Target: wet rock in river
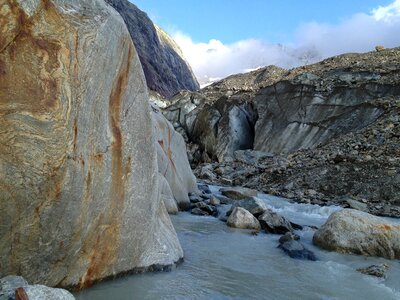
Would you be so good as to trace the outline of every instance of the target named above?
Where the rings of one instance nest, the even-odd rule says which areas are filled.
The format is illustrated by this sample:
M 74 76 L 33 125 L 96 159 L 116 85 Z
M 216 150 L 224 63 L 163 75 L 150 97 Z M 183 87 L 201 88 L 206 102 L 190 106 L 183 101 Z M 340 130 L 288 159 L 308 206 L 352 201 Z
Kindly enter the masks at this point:
M 227 215 L 231 213 L 235 207 L 241 207 L 245 209 L 257 217 L 258 216 L 265 212 L 268 208 L 267 207 L 263 201 L 254 197 L 252 197 L 245 199 L 237 201 L 236 201 L 232 204 L 232 208 L 228 211 Z
M 262 215 L 257 218 L 260 222 L 262 229 L 264 229 L 267 233 L 280 234 L 284 234 L 287 232 L 292 232 L 293 228 L 288 220 L 276 213 L 271 210 L 267 209 Z
M 227 221 L 227 225 L 231 227 L 243 229 L 250 229 L 259 230 L 261 227 L 259 221 L 248 211 L 243 208 L 239 207 L 235 207 L 233 211 L 229 217 Z
M 361 268 L 357 269 L 357 271 L 364 274 L 382 278 L 386 278 L 386 274 L 389 269 L 389 265 L 385 263 L 381 263 L 383 264 L 376 265 L 372 265 L 368 267 L 364 268 Z
M 284 244 L 286 242 L 294 240 L 300 240 L 300 236 L 298 236 L 298 235 L 291 232 L 288 232 L 286 233 L 282 236 L 280 237 L 279 242 L 280 244 Z
M 278 246 L 281 249 L 291 257 L 291 258 L 315 261 L 317 260 L 317 258 L 314 253 L 303 246 L 299 241 L 295 240 L 289 240 Z

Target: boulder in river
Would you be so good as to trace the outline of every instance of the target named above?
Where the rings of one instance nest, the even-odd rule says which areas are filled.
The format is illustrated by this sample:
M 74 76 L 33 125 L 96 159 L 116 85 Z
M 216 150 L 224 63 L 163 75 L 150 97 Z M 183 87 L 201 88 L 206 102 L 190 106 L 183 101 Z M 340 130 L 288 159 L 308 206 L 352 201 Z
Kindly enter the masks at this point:
M 259 221 L 248 211 L 243 208 L 239 207 L 235 207 L 233 211 L 229 217 L 227 221 L 227 225 L 231 227 L 243 229 L 252 229 L 257 230 L 261 229 Z
M 254 197 L 251 197 L 246 199 L 235 201 L 233 202 L 232 207 L 228 213 L 227 214 L 231 213 L 235 207 L 241 207 L 245 209 L 251 213 L 256 217 L 262 214 L 268 209 L 264 202 L 263 201 L 259 199 Z
M 262 229 L 264 229 L 267 233 L 280 234 L 284 234 L 287 232 L 293 232 L 293 227 L 292 227 L 290 222 L 280 215 L 276 213 L 269 209 L 267 209 L 263 214 L 258 217 L 258 219 L 261 225 Z
M 378 256 L 390 259 L 400 259 L 400 225 L 392 223 L 386 219 L 353 209 L 344 209 L 334 213 L 330 216 L 325 224 L 314 234 L 313 241 L 314 244 L 324 249 L 344 253 L 349 253 L 370 256 Z
M 279 245 L 278 248 L 282 249 L 284 252 L 288 254 L 291 258 L 309 260 L 314 261 L 318 260 L 317 259 L 314 253 L 303 246 L 303 244 L 296 240 L 289 240 Z
M 223 195 L 227 197 L 235 200 L 239 200 L 251 197 L 253 197 L 257 196 L 257 191 L 255 190 L 243 187 L 228 187 L 224 188 L 221 188 L 220 191 L 222 194 Z
M 298 235 L 291 232 L 288 232 L 286 233 L 279 238 L 279 243 L 282 244 L 288 241 L 295 240 L 300 240 L 300 236 L 298 236 Z
M 389 269 L 389 265 L 385 263 L 381 263 L 383 264 L 376 265 L 372 265 L 368 267 L 364 268 L 361 268 L 357 269 L 357 271 L 364 274 L 382 278 L 386 278 L 386 274 Z

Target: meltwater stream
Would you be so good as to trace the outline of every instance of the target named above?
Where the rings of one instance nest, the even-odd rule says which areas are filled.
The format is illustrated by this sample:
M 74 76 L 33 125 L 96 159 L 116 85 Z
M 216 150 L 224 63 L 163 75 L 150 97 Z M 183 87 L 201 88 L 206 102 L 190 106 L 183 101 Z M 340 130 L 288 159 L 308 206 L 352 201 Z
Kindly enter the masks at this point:
M 230 228 L 216 218 L 194 216 L 188 213 L 182 213 L 172 218 L 185 253 L 185 262 L 169 273 L 156 273 L 136 275 L 98 284 L 91 288 L 75 294 L 76 299 L 110 299 L 114 300 L 125 299 L 353 299 L 385 299 L 400 299 L 400 262 L 396 260 L 390 261 L 383 259 L 340 254 L 321 250 L 313 246 L 311 240 L 314 231 L 310 228 L 298 232 L 304 245 L 315 253 L 320 261 L 313 262 L 292 259 L 277 248 L 279 235 L 261 233 L 257 236 L 251 235 L 249 231 Z M 294 204 L 280 198 L 259 194 L 259 198 L 264 200 L 268 206 L 291 221 L 303 225 L 319 226 L 325 222 L 329 215 L 340 208 L 336 207 L 320 207 L 316 205 Z M 357 273 L 355 269 L 383 262 L 389 263 L 390 269 L 385 280 Z M 218 189 L 213 186 L 213 192 Z

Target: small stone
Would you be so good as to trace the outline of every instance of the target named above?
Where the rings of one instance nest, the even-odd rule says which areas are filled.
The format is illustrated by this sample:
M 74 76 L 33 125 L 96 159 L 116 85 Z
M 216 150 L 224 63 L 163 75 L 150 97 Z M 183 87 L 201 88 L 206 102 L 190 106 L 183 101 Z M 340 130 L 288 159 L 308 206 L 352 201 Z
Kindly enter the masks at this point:
M 300 240 L 300 236 L 299 236 L 296 234 L 289 232 L 286 233 L 282 236 L 280 237 L 279 242 L 281 244 L 282 244 L 288 241 L 295 240 Z
M 198 208 L 206 212 L 210 215 L 214 214 L 215 210 L 209 205 L 203 202 L 199 202 L 195 204 L 196 208 Z
M 375 48 L 375 49 L 377 52 L 381 52 L 385 50 L 385 47 L 382 45 L 377 45 Z
M 368 208 L 367 204 L 351 199 L 349 199 L 345 201 L 347 202 L 347 203 L 350 207 L 351 208 L 366 212 L 370 211 L 368 209 Z
M 210 194 L 212 193 L 208 185 L 204 184 L 198 184 L 198 189 L 202 192 L 206 194 Z
M 226 178 L 222 178 L 221 177 L 220 182 L 222 185 L 231 186 L 233 185 L 233 180 L 231 179 Z
M 386 274 L 389 269 L 389 265 L 385 263 L 381 263 L 383 264 L 376 265 L 372 265 L 368 267 L 364 268 L 361 268 L 357 269 L 357 271 L 364 274 L 378 277 L 382 278 L 386 278 Z
M 191 214 L 201 216 L 209 216 L 209 214 L 205 211 L 199 208 L 196 207 L 191 210 Z
M 200 196 L 196 195 L 193 195 L 189 197 L 190 202 L 193 203 L 197 203 L 202 201 L 202 198 Z
M 217 206 L 221 204 L 220 200 L 214 196 L 211 196 L 210 200 L 210 204 L 213 205 Z

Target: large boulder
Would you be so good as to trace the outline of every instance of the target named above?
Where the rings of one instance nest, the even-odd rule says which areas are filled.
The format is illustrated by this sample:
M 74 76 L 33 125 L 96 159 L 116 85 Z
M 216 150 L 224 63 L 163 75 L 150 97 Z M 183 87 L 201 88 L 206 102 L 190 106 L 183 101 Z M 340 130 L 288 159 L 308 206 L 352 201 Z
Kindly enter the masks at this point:
M 154 121 L 157 143 L 157 156 L 159 172 L 165 177 L 169 185 L 179 208 L 183 209 L 187 209 L 190 204 L 188 193 L 195 192 L 197 191 L 196 179 L 191 170 L 187 156 L 185 143 L 181 135 L 175 131 L 171 123 L 159 112 L 153 111 L 152 116 Z
M 143 67 L 148 87 L 152 90 L 157 92 L 163 96 L 169 98 L 181 90 L 188 90 L 193 91 L 199 89 L 199 85 L 189 65 L 185 60 L 179 47 L 172 38 L 167 35 L 162 29 L 152 23 L 147 14 L 138 9 L 135 5 L 126 0 L 104 0 L 119 12 L 124 20 L 131 35 Z
M 233 211 L 227 220 L 227 225 L 231 227 L 243 229 L 249 229 L 260 230 L 260 224 L 259 222 L 250 212 L 243 208 L 239 207 L 235 207 Z
M 351 209 L 345 209 L 332 214 L 324 225 L 314 234 L 313 243 L 324 249 L 344 253 L 349 253 L 370 256 L 378 256 L 390 259 L 400 259 L 400 225 L 396 225 L 385 219 L 371 215 L 367 213 Z
M 0 212 L 0 277 L 11 274 L 23 275 L 29 282 L 55 286 L 70 286 L 85 287 L 96 281 L 130 271 L 151 269 L 153 265 L 170 265 L 182 258 L 183 252 L 160 195 L 158 181 L 157 154 L 147 90 L 142 68 L 130 36 L 121 17 L 102 0 L 85 0 L 77 1 L 57 0 L 37 1 L 5 0 L 1 2 L 0 41 Z

